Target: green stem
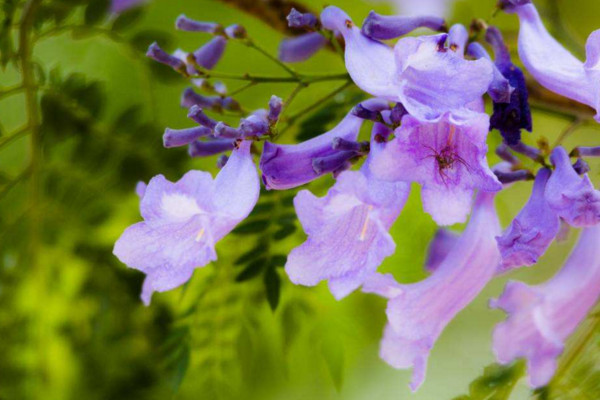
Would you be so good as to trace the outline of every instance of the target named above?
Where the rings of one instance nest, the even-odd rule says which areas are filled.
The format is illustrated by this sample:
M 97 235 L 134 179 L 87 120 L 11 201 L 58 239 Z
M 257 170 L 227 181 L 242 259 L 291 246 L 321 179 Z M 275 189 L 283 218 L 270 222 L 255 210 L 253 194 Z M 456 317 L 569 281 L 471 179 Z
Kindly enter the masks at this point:
M 294 77 L 298 77 L 300 75 L 296 71 L 284 63 L 276 57 L 275 57 L 263 48 L 250 39 L 247 39 L 242 42 L 247 46 L 255 50 L 262 54 L 267 58 L 283 69 L 289 74 Z
M 0 91 L 0 99 L 14 95 L 26 90 L 25 86 L 19 85 L 17 86 L 6 89 Z
M 29 129 L 29 125 L 26 125 L 14 132 L 4 137 L 0 138 L 0 149 L 9 144 L 15 140 L 26 135 L 28 133 Z

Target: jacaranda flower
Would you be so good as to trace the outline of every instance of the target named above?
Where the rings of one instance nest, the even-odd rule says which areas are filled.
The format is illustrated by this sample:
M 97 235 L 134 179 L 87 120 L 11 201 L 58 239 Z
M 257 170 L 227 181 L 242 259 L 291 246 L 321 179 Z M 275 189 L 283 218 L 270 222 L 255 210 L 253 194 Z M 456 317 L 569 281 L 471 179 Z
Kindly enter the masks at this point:
M 440 225 L 448 225 L 465 221 L 471 208 L 473 191 L 477 189 L 485 191 L 498 191 L 503 187 L 488 166 L 486 157 L 487 149 L 486 140 L 489 124 L 487 114 L 470 112 L 463 113 L 463 117 L 457 117 L 447 113 L 433 121 L 423 122 L 410 115 L 405 116 L 400 127 L 395 132 L 396 136 L 381 154 L 373 160 L 373 172 L 382 179 L 409 182 L 418 182 L 423 186 L 421 194 L 424 210 L 432 215 L 433 219 Z
M 445 47 L 447 34 L 428 36 L 400 38 L 393 50 L 387 45 L 366 36 L 353 23 L 347 14 L 337 7 L 330 6 L 324 9 L 321 15 L 321 20 L 324 27 L 341 33 L 345 40 L 345 66 L 356 85 L 366 92 L 389 101 L 400 102 L 410 114 L 419 119 L 434 119 L 446 112 L 460 113 L 468 108 L 469 104 L 480 99 L 487 90 L 493 78 L 493 69 L 490 61 L 485 59 L 465 60 L 463 55 Z
M 438 337 L 454 316 L 473 300 L 495 274 L 500 258 L 495 239 L 500 229 L 494 206 L 494 194 L 480 192 L 476 199 L 472 216 L 465 230 L 444 259 L 427 279 L 414 284 L 399 284 L 389 275 L 376 275 L 364 284 L 363 291 L 378 294 L 389 299 L 387 309 L 388 324 L 385 329 L 380 350 L 381 357 L 389 364 L 396 368 L 413 368 L 413 375 L 410 387 L 415 391 L 422 383 L 425 376 L 428 356 Z
M 563 351 L 565 341 L 576 328 L 597 301 L 600 294 L 600 226 L 596 225 L 583 231 L 576 246 L 561 271 L 548 282 L 532 287 L 520 282 L 509 282 L 499 299 L 491 302 L 491 307 L 504 309 L 509 315 L 506 321 L 498 325 L 494 332 L 494 351 L 499 363 L 508 363 L 518 358 L 526 358 L 530 385 L 535 388 L 547 385 L 557 369 L 557 358 Z
M 505 2 L 505 8 L 507 12 L 514 12 L 518 15 L 520 22 L 520 27 L 518 43 L 519 55 L 527 70 L 541 85 L 554 92 L 594 108 L 597 113 L 595 118 L 600 122 L 600 30 L 593 31 L 586 42 L 586 63 L 582 62 L 575 57 L 548 33 L 537 10 L 530 0 L 522 0 L 515 3 Z
M 545 194 L 546 184 L 551 174 L 551 170 L 543 168 L 537 174 L 530 199 L 513 221 L 503 235 L 497 238 L 498 244 L 502 257 L 502 269 L 508 269 L 523 266 L 529 266 L 535 264 L 540 256 L 545 252 L 560 230 L 560 218 L 547 202 Z
M 290 252 L 285 268 L 290 280 L 296 284 L 312 286 L 323 280 L 328 280 L 330 290 L 338 300 L 357 288 L 373 273 L 385 258 L 394 252 L 395 244 L 388 231 L 392 224 L 400 213 L 409 194 L 410 186 L 404 183 L 392 183 L 379 180 L 373 176 L 369 168 L 370 161 L 382 150 L 385 144 L 371 140 L 371 151 L 365 163 L 359 171 L 346 171 L 341 173 L 324 198 L 318 198 L 307 190 L 300 191 L 294 200 L 295 210 L 308 237 L 307 241 Z M 379 130 L 374 129 L 373 137 Z
M 239 149 L 233 151 L 232 155 L 213 181 L 210 173 L 199 171 L 190 171 L 175 183 L 170 182 L 161 175 L 152 178 L 148 184 L 141 199 L 140 210 L 144 221 L 127 228 L 116 243 L 113 252 L 123 263 L 146 274 L 141 297 L 145 304 L 149 304 L 153 291 L 163 292 L 176 288 L 190 279 L 195 268 L 203 266 L 216 259 L 215 244 L 226 235 L 251 212 L 258 198 L 260 186 L 257 172 L 250 153 L 250 142 L 240 142 Z
M 524 76 L 522 71 L 512 63 L 509 51 L 504 42 L 500 31 L 494 27 L 489 27 L 486 33 L 486 40 L 490 43 L 494 50 L 495 56 L 495 66 L 508 81 L 512 89 L 509 96 L 509 101 L 498 101 L 494 98 L 493 107 L 493 112 L 490 121 L 491 128 L 498 129 L 506 142 L 511 145 L 518 143 L 521 138 L 521 130 L 524 129 L 531 132 L 532 128 L 532 120 L 528 97 L 528 93 Z
M 309 182 L 326 173 L 342 171 L 348 167 L 348 161 L 360 155 L 356 152 L 352 151 L 337 150 L 333 148 L 333 142 L 336 137 L 351 141 L 356 141 L 363 122 L 361 118 L 349 113 L 338 125 L 331 130 L 314 138 L 296 145 L 279 145 L 266 141 L 260 161 L 263 182 L 268 189 L 275 189 L 279 190 L 293 188 Z M 388 106 L 385 103 L 377 100 L 370 100 L 362 103 L 365 107 L 375 110 L 380 110 Z
M 577 227 L 582 227 L 594 225 L 600 222 L 600 192 L 594 189 L 593 185 L 587 174 L 580 176 L 576 172 L 570 162 L 569 156 L 563 147 L 559 146 L 554 149 L 551 155 L 550 159 L 555 167 L 555 170 L 548 181 L 545 193 L 546 198 L 551 208 L 556 211 L 558 215 L 571 225 Z

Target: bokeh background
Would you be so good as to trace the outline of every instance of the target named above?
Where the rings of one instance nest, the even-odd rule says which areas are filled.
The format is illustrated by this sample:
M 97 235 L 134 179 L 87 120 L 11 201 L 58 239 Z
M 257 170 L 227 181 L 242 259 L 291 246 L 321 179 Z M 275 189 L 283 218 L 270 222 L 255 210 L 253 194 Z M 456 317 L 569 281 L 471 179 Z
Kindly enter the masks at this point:
M 36 138 L 22 129 L 29 115 L 23 90 L 9 91 L 20 84 L 22 71 L 11 59 L 10 44 L 17 44 L 21 1 L 2 0 L 0 102 L 0 399 L 379 399 L 445 400 L 469 393 L 469 386 L 494 359 L 491 350 L 491 331 L 504 314 L 487 309 L 487 300 L 498 295 L 508 278 L 541 283 L 559 269 L 578 233 L 572 231 L 566 241 L 553 245 L 537 266 L 497 278 L 447 328 L 431 353 L 426 383 L 413 395 L 407 387 L 411 372 L 394 370 L 378 358 L 378 344 L 385 320 L 385 300 L 357 292 L 338 303 L 323 284 L 313 289 L 291 285 L 281 267 L 274 270 L 280 281 L 280 299 L 274 312 L 268 301 L 262 274 L 238 283 L 235 278 L 244 266 L 234 264 L 241 255 L 257 246 L 272 254 L 285 254 L 305 239 L 301 229 L 287 228 L 294 233 L 279 240 L 252 232 L 229 236 L 217 246 L 219 261 L 198 270 L 186 287 L 155 296 L 148 308 L 138 299 L 143 275 L 122 265 L 112 254 L 112 246 L 124 228 L 140 219 L 134 185 L 160 173 L 175 181 L 191 168 L 216 172 L 216 158 L 189 159 L 185 149 L 163 149 L 161 137 L 165 127 L 182 128 L 191 126 L 178 102 L 181 91 L 190 84 L 175 73 L 145 60 L 145 48 L 154 40 L 169 50 L 180 48 L 191 51 L 209 39 L 206 35 L 174 31 L 174 20 L 182 12 L 194 19 L 243 24 L 255 40 L 275 54 L 283 35 L 257 19 L 217 0 L 151 0 L 139 11 L 115 22 L 81 0 L 44 1 L 35 33 L 34 74 L 39 85 L 41 124 Z M 428 243 L 437 227 L 422 210 L 417 186 L 392 230 L 398 249 L 381 267 L 404 283 L 424 279 L 423 263 Z M 570 50 L 582 56 L 586 36 L 600 25 L 600 4 L 595 0 L 536 0 L 551 29 Z M 600 399 L 597 338 L 555 384 L 545 398 Z M 287 143 L 318 134 L 335 124 L 360 94 L 353 88 L 334 97 L 317 115 L 302 117 L 280 140 Z M 282 72 L 267 59 L 236 43 L 231 43 L 217 70 L 278 75 Z M 552 143 L 572 121 L 566 116 L 536 109 L 533 134 L 524 134 L 530 145 L 545 137 Z M 315 11 L 330 3 L 342 7 L 359 23 L 371 9 L 391 14 L 393 3 L 354 0 L 300 0 Z M 497 208 L 504 226 L 519 211 L 529 195 L 531 183 L 517 183 L 497 197 Z M 495 0 L 456 0 L 448 21 L 469 24 L 473 18 L 489 19 Z M 287 97 L 294 85 L 259 85 L 235 96 L 248 109 L 264 108 L 271 94 Z M 266 218 L 269 224 L 300 225 L 289 217 L 291 192 L 266 194 L 261 201 L 279 204 Z M 343 62 L 333 53 L 323 51 L 297 69 L 317 73 L 344 72 Z M 338 83 L 315 84 L 300 93 L 290 110 L 292 114 L 333 90 Z M 566 140 L 567 147 L 582 144 L 597 145 L 600 130 L 592 124 L 582 124 Z M 493 22 L 502 28 L 513 50 L 517 28 L 516 17 L 499 14 Z M 495 398 L 526 399 L 533 395 L 522 378 L 510 397 Z M 308 188 L 323 195 L 333 180 L 324 177 Z M 600 163 L 592 163 L 591 179 L 599 183 Z M 490 149 L 499 143 L 499 134 L 490 133 Z M 219 117 L 235 123 L 237 115 Z M 242 84 L 226 82 L 232 91 Z M 16 5 L 15 20 L 7 17 Z M 490 164 L 498 160 L 490 153 Z

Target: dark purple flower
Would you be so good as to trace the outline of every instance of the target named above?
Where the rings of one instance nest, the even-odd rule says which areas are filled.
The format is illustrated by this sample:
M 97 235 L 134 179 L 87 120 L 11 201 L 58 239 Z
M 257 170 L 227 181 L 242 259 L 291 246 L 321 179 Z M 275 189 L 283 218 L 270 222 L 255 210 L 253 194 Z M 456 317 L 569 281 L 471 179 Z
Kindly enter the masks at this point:
M 512 63 L 509 52 L 498 29 L 494 27 L 489 27 L 486 33 L 486 39 L 493 47 L 496 59 L 495 64 L 497 68 L 508 81 L 513 89 L 509 102 L 494 101 L 493 108 L 493 113 L 490 120 L 491 128 L 498 129 L 505 140 L 509 144 L 515 144 L 521 139 L 521 128 L 531 132 L 532 128 L 532 120 L 528 98 L 528 92 L 526 86 L 525 78 L 521 70 Z

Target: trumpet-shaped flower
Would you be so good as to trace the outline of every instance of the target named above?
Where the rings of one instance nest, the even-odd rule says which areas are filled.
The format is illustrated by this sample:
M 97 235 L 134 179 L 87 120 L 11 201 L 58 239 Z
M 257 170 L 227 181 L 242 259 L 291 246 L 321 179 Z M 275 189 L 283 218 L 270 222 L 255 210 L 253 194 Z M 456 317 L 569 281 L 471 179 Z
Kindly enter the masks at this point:
M 394 253 L 395 244 L 388 231 L 392 224 L 400 213 L 408 196 L 410 188 L 409 184 L 380 181 L 372 175 L 369 168 L 370 160 L 377 155 L 386 144 L 372 141 L 370 155 L 360 171 L 345 171 L 340 174 L 335 184 L 323 198 L 318 198 L 307 190 L 300 191 L 294 200 L 294 204 L 301 223 L 308 236 L 307 241 L 289 253 L 285 269 L 293 283 L 312 286 L 323 280 L 328 280 L 330 290 L 338 300 L 360 286 L 377 268 L 384 258 Z M 374 128 L 374 135 L 379 131 Z
M 549 281 L 540 285 L 530 286 L 520 282 L 509 282 L 500 298 L 491 302 L 491 307 L 504 309 L 508 314 L 507 320 L 498 325 L 494 332 L 494 351 L 499 362 L 508 363 L 517 358 L 526 358 L 530 386 L 539 387 L 546 385 L 555 373 L 557 365 L 557 357 L 562 353 L 565 341 L 583 319 L 596 302 L 600 294 L 600 225 L 584 229 L 579 240 L 562 270 Z
M 497 238 L 499 248 L 502 255 L 502 268 L 507 269 L 535 264 L 540 256 L 545 252 L 560 230 L 560 219 L 555 211 L 550 208 L 545 196 L 546 184 L 551 174 L 550 169 L 541 169 L 537 175 L 529 201 L 516 217 L 503 235 Z
M 250 154 L 250 142 L 241 142 L 239 149 L 234 150 L 227 163 L 213 181 L 209 173 L 200 171 L 190 171 L 175 183 L 170 182 L 161 175 L 152 178 L 145 189 L 140 206 L 142 216 L 144 220 L 127 228 L 116 243 L 113 252 L 122 262 L 145 273 L 146 277 L 143 285 L 142 296 L 144 303 L 149 304 L 153 291 L 163 292 L 176 288 L 190 279 L 195 268 L 203 266 L 216 259 L 215 244 L 226 235 L 242 220 L 249 214 L 257 201 L 260 187 L 257 173 Z
M 433 346 L 447 324 L 465 307 L 473 300 L 495 274 L 500 258 L 495 239 L 500 229 L 493 202 L 495 197 L 491 193 L 479 192 L 472 216 L 465 230 L 444 259 L 427 279 L 414 284 L 399 284 L 389 275 L 375 275 L 364 284 L 363 291 L 378 294 L 389 299 L 387 309 L 388 324 L 385 329 L 380 351 L 381 357 L 389 364 L 396 368 L 413 368 L 413 377 L 410 386 L 415 391 L 422 383 L 425 376 L 428 357 Z
M 382 179 L 407 182 L 416 181 L 422 185 L 422 197 L 424 210 L 431 214 L 434 220 L 442 226 L 465 221 L 471 207 L 471 198 L 475 189 L 486 191 L 498 191 L 503 187 L 488 166 L 486 158 L 487 148 L 485 141 L 489 128 L 488 115 L 471 112 L 459 118 L 446 114 L 434 121 L 422 122 L 410 115 L 403 118 L 401 127 L 396 130 L 396 137 L 377 158 L 373 160 L 373 172 Z
M 393 50 L 387 45 L 366 36 L 353 23 L 347 14 L 337 7 L 330 6 L 322 11 L 321 20 L 324 27 L 341 33 L 345 40 L 345 61 L 347 70 L 355 83 L 367 93 L 392 101 L 401 103 L 410 114 L 420 119 L 434 119 L 449 111 L 456 113 L 466 110 L 472 102 L 479 100 L 487 90 L 493 78 L 493 70 L 491 62 L 487 59 L 465 60 L 462 53 L 445 47 L 446 34 L 428 36 L 400 38 Z
M 554 149 L 551 155 L 550 159 L 555 167 L 555 170 L 548 181 L 546 188 L 545 195 L 549 205 L 553 209 L 568 223 L 573 226 L 582 227 L 594 225 L 600 222 L 600 192 L 594 188 L 587 174 L 579 176 L 571 164 L 569 157 L 564 148 L 559 146 Z
M 575 57 L 550 35 L 546 29 L 537 10 L 530 0 L 505 2 L 505 9 L 509 12 L 514 12 L 518 15 L 520 22 L 520 27 L 518 43 L 519 55 L 521 60 L 529 72 L 541 85 L 554 92 L 594 108 L 597 113 L 595 119 L 600 122 L 600 30 L 593 31 L 586 42 L 586 61 L 582 62 Z

